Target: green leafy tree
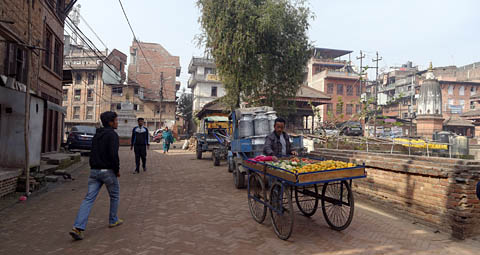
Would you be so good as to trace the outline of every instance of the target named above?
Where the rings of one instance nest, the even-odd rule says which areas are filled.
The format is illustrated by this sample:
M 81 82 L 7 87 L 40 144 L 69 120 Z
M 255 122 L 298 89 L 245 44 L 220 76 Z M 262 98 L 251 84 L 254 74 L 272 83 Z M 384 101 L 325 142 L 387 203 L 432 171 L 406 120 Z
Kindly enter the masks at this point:
M 184 88 L 183 92 L 179 98 L 177 104 L 177 109 L 178 115 L 182 117 L 186 122 L 186 126 L 187 132 L 188 134 L 190 131 L 190 122 L 194 119 L 192 118 L 193 114 L 193 94 L 189 93 L 186 93 Z
M 308 40 L 307 31 L 309 27 L 308 21 L 312 16 L 304 1 L 276 0 L 196 0 L 202 14 L 199 20 L 204 32 L 198 36 L 200 44 L 204 45 L 209 53 L 214 57 L 219 75 L 226 88 L 225 102 L 232 107 L 238 107 L 241 102 L 246 102 L 250 105 L 266 104 L 275 108 L 285 105 L 288 98 L 294 98 L 303 81 L 305 66 L 311 54 L 311 46 Z

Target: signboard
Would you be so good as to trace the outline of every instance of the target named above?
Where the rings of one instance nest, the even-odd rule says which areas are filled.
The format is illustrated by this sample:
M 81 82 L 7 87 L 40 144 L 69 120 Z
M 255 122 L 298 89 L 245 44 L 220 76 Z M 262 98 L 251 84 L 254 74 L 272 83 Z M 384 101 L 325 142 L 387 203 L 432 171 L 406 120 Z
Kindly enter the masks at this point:
M 218 76 L 215 74 L 207 74 L 206 79 L 206 80 L 211 81 L 220 81 Z

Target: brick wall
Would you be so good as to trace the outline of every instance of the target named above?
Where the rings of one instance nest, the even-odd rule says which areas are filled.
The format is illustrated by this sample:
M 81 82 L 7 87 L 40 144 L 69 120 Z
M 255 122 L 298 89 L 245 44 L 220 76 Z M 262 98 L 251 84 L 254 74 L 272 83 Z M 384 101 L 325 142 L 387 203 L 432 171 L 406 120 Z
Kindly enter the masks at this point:
M 479 180 L 480 170 L 480 162 L 467 160 L 401 155 L 395 155 L 342 150 L 321 149 L 314 152 L 313 155 L 322 156 L 326 158 L 361 163 L 365 163 L 367 171 L 367 178 L 353 181 L 353 190 L 371 199 L 384 203 L 393 208 L 426 224 L 431 225 L 444 231 L 451 233 L 453 237 L 462 239 L 480 234 L 480 203 L 475 193 L 476 184 Z
M 11 193 L 15 192 L 17 186 L 18 178 L 19 177 L 11 177 L 11 178 L 0 180 L 0 198 Z

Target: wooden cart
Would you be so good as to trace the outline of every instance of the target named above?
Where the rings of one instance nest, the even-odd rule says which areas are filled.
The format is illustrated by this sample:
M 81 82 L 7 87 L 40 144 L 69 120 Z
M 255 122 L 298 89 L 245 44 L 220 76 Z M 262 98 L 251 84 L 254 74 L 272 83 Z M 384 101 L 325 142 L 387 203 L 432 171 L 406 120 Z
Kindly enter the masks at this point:
M 294 219 L 293 204 L 293 195 L 295 198 L 295 203 L 304 216 L 309 217 L 315 215 L 320 201 L 323 214 L 328 225 L 333 229 L 339 231 L 346 229 L 350 224 L 353 218 L 354 210 L 354 197 L 351 188 L 351 183 L 353 179 L 362 178 L 366 177 L 365 169 L 364 165 L 346 168 L 304 173 L 297 173 L 284 169 L 272 166 L 267 164 L 247 159 L 243 161 L 243 166 L 248 169 L 248 181 L 247 185 L 248 193 L 248 203 L 251 214 L 255 221 L 261 223 L 265 220 L 268 207 L 273 227 L 276 234 L 280 239 L 287 240 L 291 235 L 293 228 Z

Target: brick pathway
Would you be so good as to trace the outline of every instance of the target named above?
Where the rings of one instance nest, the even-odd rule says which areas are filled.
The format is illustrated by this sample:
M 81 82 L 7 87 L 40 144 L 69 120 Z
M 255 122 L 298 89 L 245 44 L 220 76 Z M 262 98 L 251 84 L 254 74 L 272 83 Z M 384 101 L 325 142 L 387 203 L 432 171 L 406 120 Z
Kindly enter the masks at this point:
M 349 228 L 342 232 L 332 231 L 326 224 L 320 211 L 310 219 L 296 214 L 293 236 L 287 241 L 279 240 L 274 234 L 269 218 L 261 226 L 250 217 L 245 190 L 237 190 L 233 187 L 231 174 L 227 173 L 225 163 L 215 168 L 210 160 L 196 160 L 194 154 L 175 150 L 167 155 L 162 154 L 158 146 L 158 151 L 150 149 L 148 157 L 149 172 L 138 175 L 132 175 L 134 156 L 127 148 L 121 148 L 121 200 L 119 214 L 125 220 L 125 224 L 115 229 L 108 229 L 108 196 L 105 189 L 100 193 L 89 220 L 85 241 L 72 242 L 68 233 L 86 190 L 87 168 L 77 171 L 75 181 L 62 184 L 50 192 L 32 198 L 26 203 L 19 204 L 0 212 L 0 254 L 206 254 L 395 254 L 479 254 L 480 242 L 474 240 L 452 241 L 446 234 L 440 233 L 398 217 L 390 213 L 378 210 L 367 204 L 357 200 L 354 220 Z

